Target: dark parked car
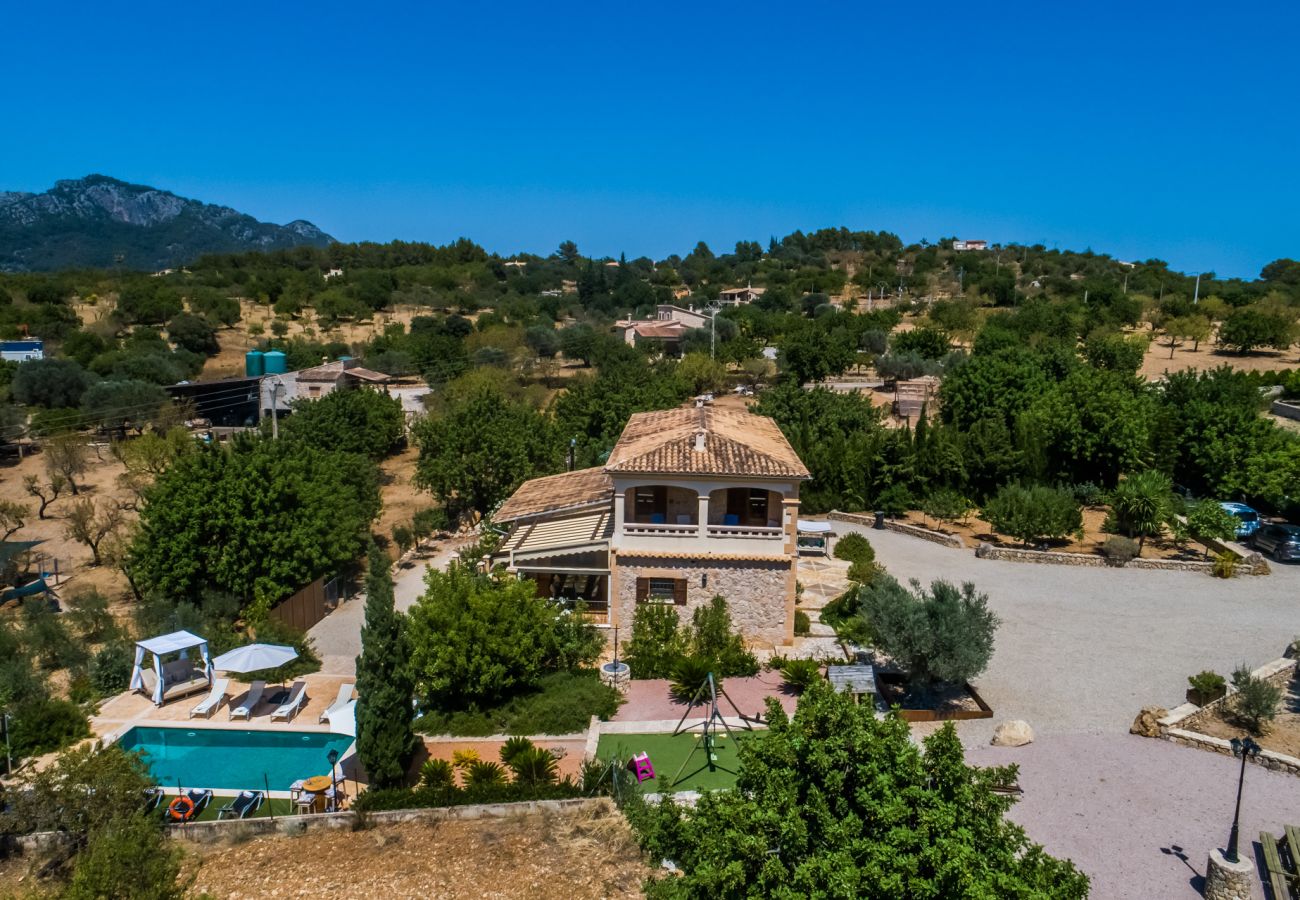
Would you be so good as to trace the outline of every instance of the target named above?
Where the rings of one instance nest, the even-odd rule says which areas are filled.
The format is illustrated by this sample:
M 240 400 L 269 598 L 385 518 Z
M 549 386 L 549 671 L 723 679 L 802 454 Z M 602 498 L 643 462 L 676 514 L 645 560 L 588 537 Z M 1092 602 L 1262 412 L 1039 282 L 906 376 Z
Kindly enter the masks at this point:
M 1289 524 L 1269 524 L 1261 527 L 1253 537 L 1253 546 L 1260 552 L 1268 555 L 1278 561 L 1300 561 L 1300 526 Z

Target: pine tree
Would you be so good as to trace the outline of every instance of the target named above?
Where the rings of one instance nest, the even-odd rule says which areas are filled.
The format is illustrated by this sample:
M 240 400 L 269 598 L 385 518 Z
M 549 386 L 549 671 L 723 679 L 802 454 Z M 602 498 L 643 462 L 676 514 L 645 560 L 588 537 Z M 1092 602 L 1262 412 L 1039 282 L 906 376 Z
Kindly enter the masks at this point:
M 361 654 L 357 659 L 357 700 L 356 715 L 358 756 L 374 787 L 400 786 L 415 748 L 415 739 L 412 728 L 412 708 L 413 684 L 408 664 L 408 649 L 401 616 L 395 609 L 394 588 L 386 555 L 372 542 L 366 583 L 367 595 Z

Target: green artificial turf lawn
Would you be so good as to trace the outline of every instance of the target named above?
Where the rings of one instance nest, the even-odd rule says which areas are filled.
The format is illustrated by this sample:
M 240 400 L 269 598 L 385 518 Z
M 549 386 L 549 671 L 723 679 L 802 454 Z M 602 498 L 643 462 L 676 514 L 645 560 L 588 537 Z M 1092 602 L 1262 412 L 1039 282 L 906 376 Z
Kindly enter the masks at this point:
M 723 731 L 718 734 L 715 768 L 710 770 L 699 732 L 695 730 L 674 737 L 669 733 L 647 734 L 603 734 L 598 742 L 597 757 L 607 761 L 615 757 L 624 762 L 634 755 L 647 752 L 657 777 L 642 782 L 638 788 L 644 793 L 734 788 L 739 767 L 736 742 Z M 676 783 L 672 780 L 698 741 L 700 746 L 682 771 Z M 747 732 L 737 730 L 738 740 L 744 740 Z
M 262 806 L 257 810 L 246 815 L 244 819 L 261 818 L 267 817 L 273 813 L 277 817 L 282 816 L 297 815 L 297 805 L 286 799 L 272 799 L 263 802 Z M 234 796 L 226 796 L 216 795 L 203 812 L 190 821 L 197 822 L 212 821 L 217 819 L 220 809 L 232 801 Z M 164 802 L 164 806 L 175 798 L 169 795 Z M 163 816 L 163 811 L 157 810 L 153 815 Z M 232 821 L 235 817 L 227 816 L 226 821 Z

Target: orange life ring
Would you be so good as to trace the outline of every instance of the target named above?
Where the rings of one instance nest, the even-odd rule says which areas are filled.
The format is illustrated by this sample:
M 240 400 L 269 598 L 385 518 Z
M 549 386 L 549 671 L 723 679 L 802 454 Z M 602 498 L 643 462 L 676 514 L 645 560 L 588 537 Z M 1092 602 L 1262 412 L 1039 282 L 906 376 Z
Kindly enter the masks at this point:
M 170 803 L 168 807 L 169 815 L 174 819 L 185 821 L 193 814 L 195 807 L 194 803 L 188 796 L 179 796 Z M 180 812 L 181 808 L 184 812 Z

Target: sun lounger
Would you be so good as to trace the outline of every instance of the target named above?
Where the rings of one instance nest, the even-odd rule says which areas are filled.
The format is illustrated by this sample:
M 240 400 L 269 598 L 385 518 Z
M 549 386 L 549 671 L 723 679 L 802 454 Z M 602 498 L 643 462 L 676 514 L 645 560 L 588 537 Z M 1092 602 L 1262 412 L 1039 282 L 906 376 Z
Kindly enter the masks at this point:
M 199 790 L 191 789 L 182 795 L 190 801 L 191 807 L 188 811 L 183 813 L 174 811 L 170 803 L 165 813 L 165 818 L 168 822 L 177 823 L 191 821 L 201 815 L 210 803 L 213 795 L 210 789 Z
M 271 714 L 271 721 L 281 720 L 291 721 L 293 717 L 301 708 L 306 698 L 306 682 L 298 681 L 293 684 L 289 699 Z
M 351 700 L 351 695 L 355 685 L 352 683 L 345 683 L 340 686 L 336 698 L 330 706 L 319 715 L 319 723 L 324 724 L 329 718 L 333 714 L 345 707 Z
M 226 700 L 226 694 L 229 683 L 228 679 L 216 679 L 208 696 L 200 703 L 191 709 L 189 714 L 190 718 L 200 715 L 209 719 L 213 713 L 220 708 L 221 704 Z
M 238 718 L 249 719 L 260 700 L 265 687 L 265 681 L 254 681 L 242 703 L 237 707 L 232 707 L 229 712 L 229 718 L 233 720 Z
M 264 798 L 264 792 L 244 790 L 228 804 L 220 809 L 218 813 L 218 820 L 223 819 L 228 816 L 241 819 L 260 808 Z
M 161 787 L 147 788 L 144 793 L 145 801 L 144 809 L 145 813 L 150 813 L 156 810 L 164 798 L 164 793 Z

